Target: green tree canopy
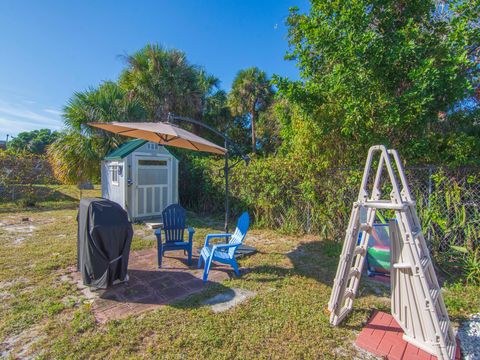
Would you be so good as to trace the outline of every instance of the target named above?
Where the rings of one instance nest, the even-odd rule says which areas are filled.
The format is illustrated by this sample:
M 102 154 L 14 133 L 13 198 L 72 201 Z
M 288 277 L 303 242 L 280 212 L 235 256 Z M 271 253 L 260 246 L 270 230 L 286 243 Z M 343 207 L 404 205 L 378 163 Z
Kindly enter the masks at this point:
M 11 152 L 25 152 L 35 154 L 45 154 L 47 146 L 54 142 L 58 135 L 58 132 L 47 129 L 39 129 L 41 130 L 36 130 L 25 132 L 20 133 L 10 141 L 8 142 L 7 146 L 7 150 Z
M 280 94 L 291 102 L 292 108 L 284 119 L 286 144 L 302 149 L 312 156 L 318 156 L 329 164 L 356 163 L 367 147 L 375 143 L 383 143 L 399 149 L 410 159 L 433 161 L 439 152 L 449 152 L 451 140 L 459 135 L 456 128 L 449 126 L 449 136 L 444 135 L 446 119 L 454 120 L 453 115 L 472 94 L 477 84 L 479 67 L 478 62 L 480 33 L 478 23 L 479 9 L 478 0 L 448 1 L 444 9 L 436 7 L 437 2 L 430 0 L 398 1 L 347 0 L 343 1 L 312 1 L 310 13 L 304 14 L 293 8 L 287 21 L 291 50 L 287 58 L 296 61 L 303 80 L 294 82 L 279 77 L 275 78 Z M 473 134 L 462 130 L 461 135 L 478 156 L 480 150 Z
M 75 92 L 64 108 L 64 113 L 65 125 L 69 128 L 76 131 L 89 130 L 84 126 L 89 122 L 131 121 L 136 121 L 145 117 L 146 113 L 142 104 L 136 99 L 130 96 L 127 91 L 120 87 L 114 82 L 110 81 L 106 81 L 96 88 L 91 87 L 85 91 Z
M 118 82 L 106 81 L 98 87 L 75 93 L 64 108 L 64 121 L 66 127 L 57 140 L 50 148 L 49 152 L 55 172 L 61 181 L 73 183 L 90 179 L 94 176 L 98 176 L 100 160 L 111 150 L 118 146 L 125 138 L 91 128 L 85 125 L 89 122 L 131 121 L 165 121 L 169 112 L 206 121 L 216 126 L 227 127 L 222 123 L 230 120 L 229 110 L 225 108 L 225 93 L 218 89 L 219 80 L 201 68 L 188 62 L 184 53 L 177 50 L 166 50 L 157 45 L 149 45 L 131 55 L 126 57 L 127 66 L 120 76 Z M 201 129 L 193 129 L 199 134 Z
M 207 97 L 213 93 L 218 86 L 219 80 L 213 76 L 208 74 L 201 68 L 188 62 L 185 53 L 175 49 L 167 50 L 155 44 L 149 44 L 142 49 L 126 57 L 127 67 L 122 73 L 119 80 L 119 84 L 141 103 L 147 112 L 147 121 L 162 121 L 166 120 L 169 112 L 194 117 L 201 115 L 204 109 Z
M 105 143 L 101 138 L 83 135 L 79 132 L 72 130 L 64 130 L 57 140 L 48 149 L 49 160 L 56 178 L 63 183 L 70 184 L 79 184 L 98 179 L 99 175 L 100 163 L 101 157 L 99 156 L 105 148 Z
M 101 131 L 95 131 L 85 125 L 90 122 L 127 121 L 137 121 L 144 118 L 145 112 L 142 106 L 136 99 L 129 97 L 127 92 L 113 82 L 105 82 L 97 88 L 91 88 L 82 92 L 76 92 L 68 102 L 64 109 L 64 119 L 65 129 L 61 132 L 56 140 L 48 149 L 49 158 L 56 177 L 64 183 L 79 183 L 93 179 L 99 175 L 100 160 L 112 149 L 124 141 L 121 137 Z

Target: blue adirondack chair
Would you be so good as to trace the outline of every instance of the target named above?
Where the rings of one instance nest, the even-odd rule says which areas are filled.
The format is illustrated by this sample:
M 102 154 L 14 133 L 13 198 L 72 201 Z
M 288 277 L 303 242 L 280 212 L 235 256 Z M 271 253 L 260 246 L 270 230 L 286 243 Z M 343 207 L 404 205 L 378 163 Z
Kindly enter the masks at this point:
M 188 242 L 184 242 L 184 237 L 186 217 L 186 211 L 178 204 L 172 204 L 165 208 L 162 213 L 163 223 L 163 229 L 157 229 L 155 232 L 157 239 L 158 261 L 158 266 L 162 267 L 162 258 L 165 252 L 166 251 L 179 250 L 183 250 L 188 253 L 188 265 L 191 266 L 192 252 L 192 245 L 194 229 L 190 227 L 188 229 Z M 162 242 L 162 230 L 163 230 L 165 237 L 165 242 Z
M 203 278 L 203 282 L 207 281 L 208 276 L 212 261 L 216 261 L 222 263 L 231 265 L 238 276 L 239 274 L 238 265 L 235 257 L 235 253 L 237 249 L 242 243 L 249 227 L 250 219 L 248 213 L 244 212 L 239 218 L 235 232 L 232 234 L 210 234 L 206 236 L 205 244 L 201 251 L 198 263 L 198 268 L 202 267 L 202 260 L 205 264 Z M 226 243 L 210 245 L 209 241 L 214 238 L 220 238 L 231 239 Z

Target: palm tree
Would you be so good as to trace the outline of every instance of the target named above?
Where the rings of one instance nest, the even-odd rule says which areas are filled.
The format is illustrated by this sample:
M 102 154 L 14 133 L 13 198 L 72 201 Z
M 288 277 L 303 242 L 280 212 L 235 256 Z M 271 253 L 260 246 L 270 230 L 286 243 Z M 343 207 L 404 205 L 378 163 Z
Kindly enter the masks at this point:
M 218 87 L 218 79 L 205 73 L 203 69 L 191 64 L 187 61 L 185 53 L 175 49 L 167 50 L 155 44 L 150 44 L 132 55 L 126 57 L 127 67 L 120 76 L 119 84 L 142 103 L 147 112 L 149 119 L 153 121 L 165 120 L 170 112 L 187 116 L 197 117 L 202 114 L 206 98 L 213 88 Z
M 252 67 L 238 72 L 233 82 L 231 91 L 229 95 L 229 105 L 234 115 L 240 116 L 248 114 L 251 126 L 252 151 L 256 152 L 256 144 L 255 124 L 259 113 L 267 108 L 273 97 L 273 90 L 265 72 L 256 67 Z
M 58 140 L 50 147 L 49 152 L 54 170 L 62 181 L 76 182 L 97 174 L 100 161 L 108 151 L 117 146 L 124 138 L 92 129 L 85 124 L 91 122 L 165 120 L 169 112 L 202 119 L 211 100 L 218 92 L 219 80 L 213 76 L 206 73 L 203 69 L 188 62 L 184 53 L 177 50 L 166 50 L 157 45 L 148 45 L 132 55 L 125 57 L 128 66 L 121 74 L 118 82 L 105 82 L 99 87 L 75 93 L 64 109 L 64 121 L 67 129 L 61 133 Z
M 199 107 L 194 110 L 197 112 L 193 115 L 196 119 L 208 122 L 212 119 L 212 115 L 219 117 L 222 115 L 220 114 L 212 114 L 212 109 L 211 105 L 224 91 L 220 89 L 220 80 L 216 77 L 207 73 L 204 69 L 199 69 L 197 77 L 197 84 L 200 96 Z M 195 133 L 205 136 L 212 135 L 208 131 L 205 135 L 205 129 L 200 126 L 194 124 L 193 129 Z M 220 120 L 218 119 L 214 119 L 214 123 Z
M 117 147 L 120 142 L 124 140 L 120 137 L 96 131 L 85 125 L 89 122 L 136 121 L 143 119 L 145 115 L 143 108 L 137 100 L 129 97 L 127 92 L 112 82 L 106 82 L 97 88 L 91 88 L 83 92 L 76 92 L 64 108 L 64 123 L 66 127 L 58 136 L 55 142 L 51 144 L 47 150 L 52 167 L 57 178 L 64 183 L 79 183 L 90 180 L 99 174 L 99 168 L 100 160 L 113 148 Z
M 105 143 L 99 142 L 97 138 L 86 136 L 79 132 L 71 130 L 66 130 L 61 132 L 57 140 L 48 147 L 48 158 L 53 170 L 55 177 L 63 183 L 70 184 L 80 184 L 89 181 L 98 177 L 99 171 L 100 159 L 99 152 L 104 153 Z M 102 147 L 104 151 L 99 151 Z
M 112 81 L 106 81 L 97 88 L 91 88 L 82 92 L 75 92 L 64 108 L 64 122 L 67 127 L 79 131 L 89 122 L 131 121 L 142 119 L 145 115 L 145 111 L 141 103 L 136 99 L 131 97 L 129 93 Z

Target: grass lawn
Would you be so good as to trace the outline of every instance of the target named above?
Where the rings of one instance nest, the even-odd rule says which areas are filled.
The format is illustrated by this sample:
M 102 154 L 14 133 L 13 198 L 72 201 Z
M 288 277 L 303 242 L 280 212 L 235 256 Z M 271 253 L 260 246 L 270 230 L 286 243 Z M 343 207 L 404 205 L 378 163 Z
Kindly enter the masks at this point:
M 326 310 L 341 245 L 315 236 L 294 237 L 256 228 L 248 234 L 246 243 L 257 247 L 260 252 L 240 261 L 240 266 L 250 270 L 241 277 L 230 280 L 178 303 L 123 320 L 111 321 L 103 325 L 95 323 L 89 304 L 71 282 L 65 280 L 66 269 L 76 263 L 76 211 L 78 192 L 67 187 L 58 187 L 54 190 L 62 195 L 39 204 L 38 208 L 30 210 L 17 209 L 14 204 L 0 204 L 0 354 L 12 358 L 30 356 L 43 358 L 270 358 L 368 358 L 368 354 L 356 349 L 353 343 L 357 334 L 373 309 L 389 311 L 390 301 L 387 289 L 364 276 L 354 310 L 341 327 L 331 327 L 328 322 L 329 315 Z M 445 285 L 445 298 L 451 319 L 455 322 L 461 321 L 466 315 L 480 311 L 479 288 L 451 282 Z M 200 302 L 226 286 L 252 290 L 258 293 L 255 297 L 223 313 L 214 313 Z M 195 243 L 199 246 L 206 233 L 220 231 L 222 226 L 221 220 L 190 215 L 189 223 L 196 227 Z M 134 249 L 154 247 L 154 242 L 142 225 L 135 225 L 136 234 L 132 245 Z M 83 196 L 94 196 L 97 191 L 88 191 Z

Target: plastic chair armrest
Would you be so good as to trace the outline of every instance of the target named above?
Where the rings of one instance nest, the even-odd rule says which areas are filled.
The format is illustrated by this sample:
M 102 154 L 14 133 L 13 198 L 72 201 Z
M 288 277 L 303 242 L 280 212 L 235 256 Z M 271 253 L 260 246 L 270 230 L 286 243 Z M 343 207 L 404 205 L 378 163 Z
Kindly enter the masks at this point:
M 230 244 L 226 243 L 228 244 L 215 244 L 213 247 L 213 251 L 220 249 L 225 249 L 234 247 L 238 247 L 240 245 L 238 244 Z
M 222 233 L 218 234 L 208 234 L 205 239 L 205 245 L 203 246 L 208 247 L 209 245 L 209 243 L 210 239 L 217 238 L 227 238 L 232 236 L 232 234 Z
M 187 228 L 189 235 L 189 243 L 192 243 L 193 239 L 193 234 L 194 236 L 195 231 L 192 227 L 188 227 L 188 230 Z

